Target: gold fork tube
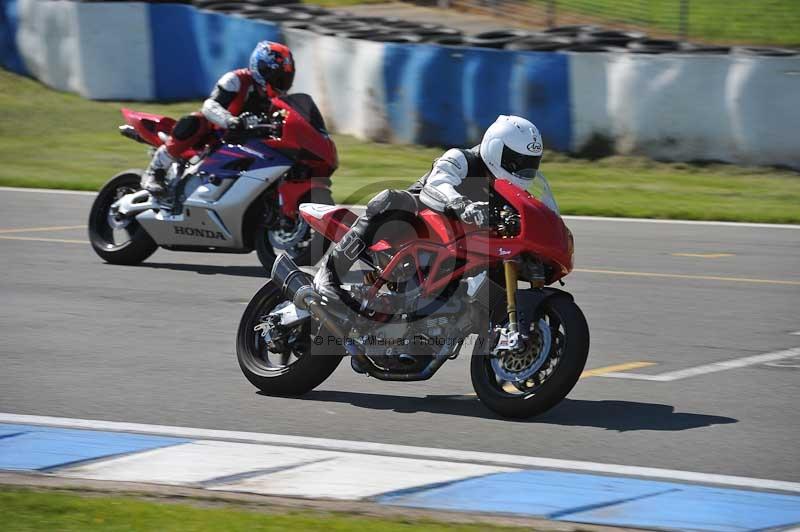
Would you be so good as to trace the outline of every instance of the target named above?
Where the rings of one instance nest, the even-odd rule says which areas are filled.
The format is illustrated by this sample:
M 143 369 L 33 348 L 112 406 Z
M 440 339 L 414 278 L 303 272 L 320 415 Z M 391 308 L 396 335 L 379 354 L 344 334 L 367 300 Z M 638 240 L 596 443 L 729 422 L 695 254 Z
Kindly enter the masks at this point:
M 506 260 L 504 263 L 505 285 L 506 289 L 507 309 L 509 324 L 508 328 L 510 332 L 517 332 L 516 290 L 518 283 L 518 274 L 516 261 L 510 260 Z

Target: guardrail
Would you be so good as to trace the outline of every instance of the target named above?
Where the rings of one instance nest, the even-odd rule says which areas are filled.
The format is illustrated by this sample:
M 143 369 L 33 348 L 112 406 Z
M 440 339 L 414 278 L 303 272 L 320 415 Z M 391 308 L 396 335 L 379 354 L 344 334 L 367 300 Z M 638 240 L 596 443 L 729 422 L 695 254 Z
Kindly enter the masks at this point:
M 173 100 L 205 97 L 223 72 L 244 65 L 254 44 L 261 39 L 283 40 L 292 47 L 298 67 L 294 90 L 313 94 L 332 130 L 374 140 L 447 146 L 476 144 L 484 128 L 500 113 L 528 116 L 541 128 L 548 148 L 569 152 L 634 153 L 669 160 L 717 160 L 748 164 L 780 165 L 800 169 L 800 153 L 793 133 L 800 120 L 800 56 L 774 57 L 740 54 L 724 55 L 543 52 L 379 42 L 328 36 L 237 16 L 200 10 L 188 5 L 128 3 L 89 3 L 48 0 L 6 0 L 0 16 L 0 57 L 5 68 L 31 75 L 48 85 L 96 99 Z

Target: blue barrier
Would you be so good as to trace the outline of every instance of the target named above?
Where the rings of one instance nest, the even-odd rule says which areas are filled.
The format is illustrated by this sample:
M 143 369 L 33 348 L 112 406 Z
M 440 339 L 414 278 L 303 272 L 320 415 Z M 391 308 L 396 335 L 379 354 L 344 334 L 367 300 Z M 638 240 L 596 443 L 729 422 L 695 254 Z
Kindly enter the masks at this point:
M 800 168 L 800 158 L 793 132 L 800 119 L 800 94 L 794 74 L 800 67 L 800 56 L 774 57 L 711 55 L 535 52 L 449 47 L 421 44 L 367 43 L 293 30 L 285 31 L 300 62 L 294 90 L 312 94 L 334 130 L 373 140 L 446 146 L 467 146 L 478 142 L 484 129 L 500 114 L 515 114 L 531 119 L 542 131 L 546 149 L 579 152 L 604 139 L 610 150 L 678 161 L 709 160 Z M 0 6 L 0 64 L 8 70 L 33 76 L 54 88 L 97 99 L 158 100 L 202 99 L 225 71 L 245 66 L 254 43 L 266 39 L 286 42 L 278 24 L 198 9 L 185 5 L 132 2 L 89 3 L 58 0 L 5 0 Z
M 250 54 L 257 43 L 263 40 L 282 41 L 281 32 L 278 26 L 267 22 L 196 9 L 192 6 L 175 4 L 150 4 L 149 9 L 156 98 L 160 100 L 190 99 L 207 97 L 217 80 L 227 71 L 247 65 Z
M 431 145 L 462 146 L 478 143 L 485 129 L 501 114 L 515 114 L 532 119 L 543 133 L 545 145 L 560 150 L 569 150 L 571 138 L 569 99 L 568 56 L 563 54 L 501 51 L 489 49 L 463 49 L 426 45 L 387 44 L 384 53 L 384 79 L 388 120 L 394 139 L 401 142 Z
M 6 69 L 24 75 L 29 75 L 27 70 L 17 48 L 16 39 L 18 24 L 18 6 L 16 0 L 4 0 L 0 5 L 0 65 Z

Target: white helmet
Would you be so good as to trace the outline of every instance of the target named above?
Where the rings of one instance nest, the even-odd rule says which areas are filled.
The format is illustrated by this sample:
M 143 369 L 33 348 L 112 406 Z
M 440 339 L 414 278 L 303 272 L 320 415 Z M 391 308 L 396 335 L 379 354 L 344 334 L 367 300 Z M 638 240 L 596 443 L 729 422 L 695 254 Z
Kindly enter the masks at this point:
M 500 115 L 496 121 L 486 130 L 480 145 L 480 156 L 495 178 L 508 181 L 526 191 L 537 173 L 543 150 L 543 145 L 541 135 L 534 124 L 524 118 L 513 116 Z

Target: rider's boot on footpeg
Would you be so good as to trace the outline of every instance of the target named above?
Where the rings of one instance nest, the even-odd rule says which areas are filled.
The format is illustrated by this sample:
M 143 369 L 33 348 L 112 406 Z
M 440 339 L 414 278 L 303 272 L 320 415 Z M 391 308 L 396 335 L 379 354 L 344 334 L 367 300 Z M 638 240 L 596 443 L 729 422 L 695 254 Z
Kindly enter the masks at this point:
M 156 196 L 161 196 L 165 194 L 166 190 L 166 172 L 169 167 L 175 160 L 168 152 L 165 145 L 161 145 L 156 151 L 148 167 L 142 176 L 140 186 L 145 190 Z
M 341 299 L 343 295 L 348 296 L 341 287 L 342 279 L 359 257 L 366 247 L 365 237 L 371 220 L 361 216 L 339 242 L 330 247 L 314 279 L 314 286 L 318 293 L 333 301 Z

